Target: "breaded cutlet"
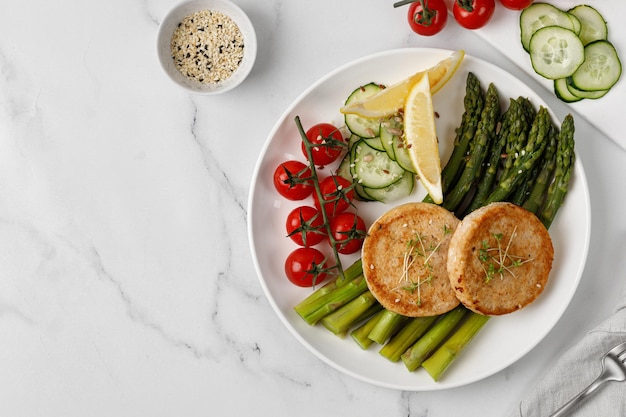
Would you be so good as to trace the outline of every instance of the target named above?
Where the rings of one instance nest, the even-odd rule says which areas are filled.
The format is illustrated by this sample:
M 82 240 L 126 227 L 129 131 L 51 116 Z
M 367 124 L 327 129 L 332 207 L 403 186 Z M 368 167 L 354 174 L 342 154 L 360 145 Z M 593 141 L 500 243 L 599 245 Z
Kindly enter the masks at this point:
M 362 249 L 363 270 L 369 289 L 377 300 L 387 309 L 405 316 L 415 317 L 439 315 L 451 310 L 459 304 L 448 278 L 447 269 L 448 244 L 459 221 L 451 212 L 435 204 L 417 202 L 404 204 L 394 208 L 380 216 L 370 227 Z

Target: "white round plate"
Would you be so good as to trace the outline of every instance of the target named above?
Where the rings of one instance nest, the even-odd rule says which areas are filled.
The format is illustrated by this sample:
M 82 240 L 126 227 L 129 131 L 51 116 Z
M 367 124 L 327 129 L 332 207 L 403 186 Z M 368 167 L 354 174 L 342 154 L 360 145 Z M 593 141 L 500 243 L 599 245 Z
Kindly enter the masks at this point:
M 342 339 L 332 334 L 321 325 L 309 326 L 294 312 L 293 307 L 311 293 L 311 289 L 298 288 L 285 279 L 284 260 L 296 247 L 286 235 L 284 223 L 289 210 L 303 203 L 286 201 L 273 188 L 272 175 L 278 164 L 287 159 L 305 160 L 300 150 L 300 137 L 293 118 L 299 115 L 305 128 L 319 122 L 332 122 L 340 126 L 344 120 L 339 110 L 348 95 L 357 87 L 372 81 L 390 85 L 435 64 L 450 55 L 452 51 L 433 49 L 399 49 L 373 55 L 354 61 L 330 73 L 308 88 L 283 114 L 269 135 L 254 172 L 248 210 L 248 229 L 252 255 L 261 284 L 271 304 L 284 324 L 302 344 L 324 361 L 342 372 L 364 381 L 384 387 L 410 391 L 438 390 L 464 385 L 483 379 L 511 365 L 538 344 L 559 320 L 574 294 L 579 283 L 587 256 L 590 233 L 590 204 L 586 179 L 582 164 L 577 161 L 569 192 L 563 205 L 550 229 L 555 249 L 555 258 L 549 284 L 541 296 L 527 308 L 511 314 L 492 318 L 445 373 L 439 382 L 434 382 L 422 368 L 408 373 L 402 362 L 393 363 L 382 357 L 375 346 L 364 352 L 349 336 Z M 503 108 L 508 105 L 509 98 L 527 97 L 537 106 L 547 106 L 538 95 L 515 77 L 491 64 L 467 55 L 454 77 L 433 98 L 443 164 L 451 152 L 454 130 L 460 124 L 467 73 L 471 71 L 478 77 L 485 89 L 492 82 L 499 90 Z M 380 203 L 360 203 L 358 211 L 368 224 L 391 207 Z M 426 193 L 419 184 L 410 201 L 420 201 Z M 346 267 L 354 257 L 343 260 Z M 328 174 L 330 167 L 320 172 Z

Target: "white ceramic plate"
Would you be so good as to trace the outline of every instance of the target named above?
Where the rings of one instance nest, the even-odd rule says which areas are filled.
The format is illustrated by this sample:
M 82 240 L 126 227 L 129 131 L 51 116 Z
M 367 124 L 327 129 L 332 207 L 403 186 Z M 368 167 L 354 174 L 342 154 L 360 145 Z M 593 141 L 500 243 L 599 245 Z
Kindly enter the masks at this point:
M 312 85 L 285 111 L 270 134 L 256 166 L 251 186 L 248 226 L 252 254 L 261 284 L 271 304 L 284 324 L 302 344 L 324 361 L 342 372 L 367 382 L 390 388 L 413 391 L 439 390 L 472 383 L 502 370 L 519 359 L 539 343 L 554 326 L 568 305 L 579 283 L 587 256 L 590 232 L 590 203 L 585 175 L 582 165 L 578 161 L 566 201 L 550 229 L 555 249 L 555 259 L 549 284 L 543 294 L 527 308 L 509 315 L 492 318 L 438 382 L 434 382 L 422 368 L 410 374 L 401 363 L 392 363 L 380 356 L 375 346 L 364 352 L 348 337 L 340 339 L 321 326 L 308 326 L 292 308 L 312 290 L 299 288 L 287 281 L 284 272 L 284 259 L 296 246 L 285 235 L 284 222 L 289 211 L 301 203 L 285 201 L 273 188 L 272 176 L 277 164 L 288 159 L 304 159 L 300 151 L 300 138 L 293 118 L 299 115 L 305 128 L 317 122 L 333 122 L 339 125 L 344 120 L 338 110 L 350 92 L 358 86 L 372 81 L 390 85 L 419 70 L 426 69 L 449 55 L 451 51 L 432 49 L 400 49 L 377 54 L 352 62 L 332 72 Z M 539 96 L 516 78 L 493 65 L 467 55 L 457 73 L 433 98 L 438 115 L 437 126 L 443 163 L 447 160 L 462 112 L 466 78 L 469 71 L 477 75 L 484 87 L 492 81 L 500 92 L 503 108 L 507 105 L 509 97 L 526 96 L 537 106 L 545 104 Z M 390 207 L 379 203 L 363 203 L 358 206 L 359 213 L 369 224 Z M 425 194 L 420 184 L 410 200 L 419 202 Z M 354 258 L 345 258 L 344 265 L 348 266 Z

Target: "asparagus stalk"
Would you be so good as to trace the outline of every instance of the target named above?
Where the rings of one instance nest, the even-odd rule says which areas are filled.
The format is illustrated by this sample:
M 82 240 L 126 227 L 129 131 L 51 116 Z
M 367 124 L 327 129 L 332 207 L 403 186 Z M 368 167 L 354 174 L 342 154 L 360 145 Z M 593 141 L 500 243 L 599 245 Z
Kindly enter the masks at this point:
M 508 108 L 502 116 L 500 129 L 496 134 L 496 138 L 492 144 L 484 171 L 477 185 L 475 194 L 466 211 L 466 214 L 471 212 L 478 208 L 483 206 L 486 199 L 491 192 L 496 182 L 503 153 L 507 144 L 508 137 L 511 127 L 516 121 L 523 117 L 524 110 L 517 100 L 510 99 L 510 103 Z
M 556 159 L 555 177 L 553 182 L 549 185 L 545 206 L 542 210 L 539 216 L 544 225 L 549 228 L 556 215 L 557 211 L 561 206 L 568 190 L 572 172 L 574 168 L 575 158 L 574 145 L 575 147 L 574 134 L 575 131 L 574 120 L 570 113 L 563 120 L 558 139 L 559 145 L 557 152 Z
M 465 307 L 460 306 L 446 313 L 433 326 L 433 327 L 401 355 L 402 360 L 409 371 L 415 371 L 423 362 L 441 343 L 444 339 L 450 335 L 460 321 L 468 311 Z
M 442 171 L 442 186 L 444 193 L 455 183 L 458 176 L 462 171 L 469 148 L 478 126 L 485 101 L 485 96 L 478 79 L 472 72 L 469 71 L 466 82 L 466 91 L 464 99 L 464 112 L 461 123 L 454 141 L 454 145 L 452 153 L 448 161 Z
M 368 337 L 371 331 L 376 325 L 380 319 L 387 311 L 383 309 L 377 313 L 358 327 L 351 332 L 350 334 L 354 341 L 364 350 L 368 349 L 374 342 L 373 340 Z
M 384 314 L 380 318 L 374 327 L 369 333 L 368 337 L 375 342 L 381 345 L 385 344 L 389 338 L 401 328 L 410 318 L 388 310 L 384 310 Z
M 505 174 L 501 178 L 496 187 L 484 203 L 487 204 L 498 201 L 504 201 L 521 183 L 526 173 L 531 171 L 541 158 L 544 150 L 548 141 L 547 137 L 551 127 L 551 123 L 550 116 L 546 108 L 541 107 L 537 114 L 528 134 L 528 139 L 525 147 L 519 153 L 513 164 L 512 169 Z
M 356 298 L 367 290 L 367 284 L 363 275 L 361 275 L 344 285 L 329 292 L 316 300 L 304 309 L 296 309 L 296 311 L 308 324 L 313 325 L 326 316 Z
M 514 163 L 523 150 L 527 143 L 527 137 L 532 124 L 536 116 L 536 113 L 529 100 L 523 97 L 518 97 L 515 101 L 518 108 L 517 117 L 512 122 L 506 134 L 506 143 L 503 163 L 501 169 L 501 177 L 506 177 L 513 168 Z
M 339 275 L 321 287 L 316 290 L 307 297 L 298 303 L 294 308 L 297 313 L 303 318 L 310 315 L 329 299 L 332 292 L 343 286 L 362 275 L 362 261 L 359 259 L 352 264 L 351 266 L 344 270 L 342 275 Z
M 407 324 L 391 339 L 380 349 L 379 353 L 384 357 L 393 362 L 397 362 L 403 353 L 423 335 L 437 318 L 437 316 L 431 316 L 427 317 L 419 317 L 411 318 Z
M 455 186 L 447 193 L 442 206 L 451 211 L 455 211 L 463 201 L 470 190 L 480 176 L 482 164 L 489 150 L 491 141 L 495 135 L 495 129 L 500 113 L 500 105 L 498 93 L 494 83 L 489 85 L 486 95 L 485 105 L 481 114 L 480 120 L 474 140 L 472 151 L 460 176 Z
M 422 367 L 429 373 L 433 380 L 438 381 L 443 373 L 453 361 L 486 323 L 491 317 L 473 313 L 472 312 L 460 326 L 456 332 L 447 340 L 428 358 L 422 363 Z
M 329 330 L 336 335 L 344 334 L 360 317 L 368 312 L 369 308 L 377 304 L 377 301 L 370 291 L 365 291 L 356 298 L 335 311 L 327 315 L 321 319 L 322 324 Z
M 522 207 L 534 213 L 538 213 L 538 211 L 543 205 L 547 189 L 553 177 L 556 164 L 556 156 L 558 145 L 558 140 L 559 134 L 558 130 L 553 126 L 551 129 L 548 142 L 545 151 L 543 162 L 538 168 L 538 173 L 526 199 L 521 203 Z

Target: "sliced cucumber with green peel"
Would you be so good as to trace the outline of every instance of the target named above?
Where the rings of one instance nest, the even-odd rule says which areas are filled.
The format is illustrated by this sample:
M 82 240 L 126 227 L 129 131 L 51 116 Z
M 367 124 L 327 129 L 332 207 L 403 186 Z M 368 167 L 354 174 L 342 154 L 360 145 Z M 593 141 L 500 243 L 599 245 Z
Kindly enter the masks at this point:
M 581 28 L 579 36 L 584 46 L 596 40 L 606 40 L 608 37 L 608 30 L 606 22 L 601 14 L 594 8 L 588 5 L 582 4 L 568 10 L 569 14 L 574 16 L 581 22 Z
M 602 97 L 607 94 L 609 90 L 599 90 L 589 91 L 581 90 L 572 83 L 567 81 L 566 86 L 571 94 L 578 97 L 582 99 L 598 99 Z
M 619 80 L 622 70 L 621 62 L 614 47 L 609 41 L 603 40 L 598 40 L 589 44 L 584 47 L 584 62 L 572 75 L 572 83 L 578 89 L 586 91 L 608 90 Z
M 381 128 L 380 135 L 382 144 L 390 144 L 394 157 L 393 159 L 397 162 L 400 167 L 409 172 L 416 173 L 412 160 L 405 145 L 401 132 L 403 128 L 402 123 L 395 120 L 388 120 L 387 123 L 381 124 Z
M 533 35 L 541 28 L 549 26 L 557 26 L 568 29 L 576 33 L 576 28 L 581 26 L 579 21 L 577 24 L 571 15 L 548 3 L 533 3 L 521 12 L 520 17 L 520 30 L 521 42 L 525 51 L 530 51 L 530 42 Z
M 351 150 L 351 174 L 356 182 L 367 188 L 385 188 L 401 179 L 404 174 L 405 170 L 389 157 L 386 152 L 377 150 L 368 145 L 364 140 L 356 143 Z
M 530 56 L 533 68 L 539 74 L 546 78 L 554 80 L 571 76 L 581 65 L 585 59 L 584 47 L 580 39 L 572 30 L 557 26 L 547 26 L 536 31 L 531 38 L 529 44 Z
M 373 200 L 385 203 L 390 203 L 410 195 L 413 191 L 415 183 L 415 176 L 412 172 L 405 171 L 405 172 L 401 179 L 387 187 L 375 189 L 363 187 L 363 190 L 367 196 Z
M 335 174 L 340 176 L 353 183 L 355 194 L 357 199 L 363 201 L 373 201 L 365 192 L 363 188 L 360 184 L 354 182 L 354 179 L 351 172 L 351 156 L 349 151 L 344 157 L 337 170 Z
M 554 80 L 554 91 L 556 96 L 564 102 L 571 103 L 586 99 L 597 99 L 603 97 L 620 80 L 622 69 L 620 59 L 613 45 L 609 42 L 607 22 L 597 9 L 585 4 L 575 6 L 566 12 L 548 3 L 533 3 L 520 14 L 521 41 L 524 49 L 529 53 L 534 70 L 543 77 Z
M 371 138 L 379 136 L 380 126 L 380 122 L 377 120 L 365 118 L 354 114 L 345 114 L 345 121 L 346 125 L 351 132 L 363 138 Z M 353 102 L 362 100 L 380 91 L 383 87 L 380 85 L 372 82 L 355 89 L 346 100 L 345 105 L 347 105 Z
M 573 94 L 570 91 L 568 87 L 568 78 L 561 78 L 554 81 L 554 87 L 555 95 L 561 100 L 565 102 L 570 103 L 576 102 L 581 100 L 584 98 Z

